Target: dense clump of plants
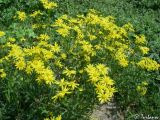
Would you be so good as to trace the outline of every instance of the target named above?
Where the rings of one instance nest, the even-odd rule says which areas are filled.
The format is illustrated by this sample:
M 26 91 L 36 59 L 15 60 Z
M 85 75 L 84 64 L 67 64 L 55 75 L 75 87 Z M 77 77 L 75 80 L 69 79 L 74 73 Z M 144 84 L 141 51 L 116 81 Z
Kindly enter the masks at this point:
M 32 119 L 58 120 L 62 119 L 67 120 L 74 119 L 88 119 L 86 113 L 92 109 L 94 104 L 105 103 L 111 100 L 115 96 L 116 100 L 120 100 L 122 99 L 130 106 L 136 106 L 139 101 L 147 94 L 152 79 L 151 72 L 158 71 L 160 65 L 155 61 L 147 56 L 150 50 L 147 46 L 147 41 L 144 35 L 136 33 L 132 25 L 129 23 L 119 26 L 115 23 L 115 18 L 111 16 L 104 17 L 99 13 L 92 9 L 85 15 L 78 15 L 74 17 L 63 15 L 55 19 L 54 15 L 56 11 L 57 3 L 46 0 L 40 0 L 37 7 L 30 12 L 22 10 L 16 12 L 12 19 L 13 19 L 14 23 L 6 29 L 0 31 L 0 78 L 1 76 L 0 87 L 1 92 L 0 95 L 0 118 L 5 119 Z

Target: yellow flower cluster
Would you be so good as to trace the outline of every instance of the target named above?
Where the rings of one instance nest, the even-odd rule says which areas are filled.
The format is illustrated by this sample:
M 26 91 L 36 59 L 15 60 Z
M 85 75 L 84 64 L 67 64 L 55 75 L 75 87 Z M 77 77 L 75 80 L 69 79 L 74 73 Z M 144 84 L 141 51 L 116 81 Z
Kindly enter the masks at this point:
M 10 37 L 8 38 L 9 42 L 13 43 L 17 40 L 14 38 Z
M 27 17 L 25 12 L 21 11 L 17 11 L 18 18 L 20 21 L 24 21 Z
M 45 24 L 32 24 L 32 28 L 35 29 L 44 29 L 48 26 Z
M 149 58 L 145 57 L 143 57 L 142 60 L 140 60 L 137 64 L 138 66 L 144 69 L 145 69 L 149 70 L 147 71 L 158 70 L 160 66 L 160 64 L 159 64 L 155 61 Z
M 59 116 L 55 117 L 46 118 L 43 120 L 62 120 L 62 118 L 60 114 Z
M 149 49 L 150 48 L 146 47 L 139 46 L 140 49 L 143 55 L 148 54 L 149 50 Z
M 35 11 L 31 14 L 29 15 L 34 18 L 35 18 L 39 15 L 43 15 L 43 13 L 39 10 L 37 11 Z
M 55 101 L 57 101 L 59 99 L 63 98 L 65 95 L 70 94 L 71 94 L 73 90 L 79 86 L 80 85 L 75 82 L 76 81 L 71 81 L 69 82 L 64 80 L 64 78 L 59 81 L 56 81 L 55 85 L 56 84 L 59 86 L 61 90 L 57 92 L 57 94 L 51 98 Z
M 37 38 L 40 40 L 42 40 L 46 41 L 50 39 L 50 37 L 46 34 L 39 34 L 41 35 Z
M 76 73 L 76 71 L 74 70 L 70 70 L 67 68 L 63 71 L 63 75 L 64 73 L 67 77 L 71 77 L 71 75 L 75 75 Z
M 53 27 L 59 27 L 56 31 L 61 35 L 64 37 L 65 37 L 69 35 L 69 31 L 71 30 L 71 27 L 65 24 L 63 20 L 66 20 L 67 18 L 66 14 L 65 16 L 64 14 L 63 16 L 57 19 L 54 24 L 50 25 Z
M 129 58 L 134 52 L 135 51 L 131 48 L 131 44 L 128 39 L 128 32 L 132 32 L 134 31 L 133 26 L 129 23 L 121 27 L 117 26 L 114 22 L 114 18 L 112 16 L 104 17 L 98 16 L 96 12 L 92 9 L 87 15 L 86 17 L 80 15 L 75 18 L 68 17 L 67 15 L 64 15 L 57 19 L 54 24 L 50 25 L 55 28 L 56 28 L 57 33 L 66 38 L 72 36 L 71 33 L 72 31 L 76 32 L 76 41 L 74 45 L 75 49 L 79 46 L 80 46 L 83 52 L 82 53 L 84 57 L 84 59 L 88 62 L 90 61 L 92 57 L 96 56 L 96 50 L 100 50 L 105 51 L 105 49 L 109 51 L 113 58 L 113 59 L 117 60 L 119 64 L 123 67 L 127 67 L 129 63 L 128 57 Z M 136 36 L 136 44 L 138 40 L 142 42 L 138 42 L 140 43 L 144 43 L 145 39 L 143 35 L 139 35 L 141 36 Z M 148 48 L 147 50 L 145 46 L 141 47 L 141 51 L 145 54 L 148 52 Z M 97 27 L 95 26 L 100 26 L 99 29 L 93 29 Z M 88 38 L 87 40 L 85 39 Z
M 0 37 L 4 36 L 5 34 L 5 32 L 1 31 L 0 32 Z
M 118 60 L 120 65 L 123 67 L 127 67 L 128 66 L 128 62 L 127 57 L 125 54 L 125 49 L 121 48 L 119 49 L 118 49 L 115 55 L 116 60 Z
M 104 103 L 109 101 L 113 96 L 114 92 L 116 92 L 115 88 L 111 86 L 115 85 L 114 84 L 114 82 L 108 75 L 108 69 L 110 68 L 104 66 L 106 65 L 103 64 L 98 64 L 94 66 L 95 65 L 89 64 L 91 65 L 87 65 L 86 69 L 85 69 L 89 76 L 89 82 L 90 80 L 92 84 L 96 87 L 96 91 L 98 99 L 101 102 L 99 103 Z
M 147 40 L 146 42 L 146 39 L 144 35 L 137 36 L 136 34 L 135 38 L 136 36 L 135 43 L 138 44 L 146 44 Z
M 0 69 L 0 78 L 5 78 L 6 76 L 6 72 L 5 74 L 4 69 Z
M 7 57 L 9 58 L 13 58 L 15 66 L 18 70 L 22 70 L 26 71 L 27 74 L 31 74 L 32 72 L 36 72 L 37 74 L 37 79 L 36 79 L 38 82 L 45 81 L 46 84 L 50 84 L 54 82 L 55 78 L 55 77 L 54 73 L 50 67 L 51 66 L 45 66 L 45 62 L 54 58 L 54 53 L 60 52 L 60 46 L 56 43 L 53 45 L 49 44 L 46 42 L 48 39 L 49 38 L 48 35 L 44 34 L 46 35 L 41 34 L 43 35 L 40 35 L 40 39 L 39 37 L 37 38 L 42 40 L 41 42 L 36 41 L 39 43 L 37 45 L 30 48 L 23 48 L 19 46 L 16 44 L 8 44 L 8 48 L 9 46 L 11 49 Z M 26 58 L 30 57 L 32 59 L 26 59 Z M 46 47 L 48 48 L 44 48 L 44 46 Z M 43 41 L 44 40 L 46 41 Z
M 148 83 L 145 81 L 144 81 L 139 85 L 138 85 L 136 89 L 142 96 L 146 94 L 147 90 Z
M 40 2 L 44 5 L 42 6 L 46 9 L 55 9 L 53 8 L 57 7 L 57 3 L 53 2 L 49 2 L 48 0 L 40 0 Z
M 96 50 L 108 50 L 109 54 L 112 55 L 112 59 L 114 59 L 118 61 L 119 65 L 123 67 L 127 67 L 129 64 L 129 58 L 134 55 L 136 51 L 138 50 L 133 48 L 133 43 L 129 41 L 128 34 L 130 32 L 134 32 L 133 26 L 129 23 L 126 24 L 121 27 L 117 26 L 114 22 L 114 18 L 112 16 L 104 17 L 98 16 L 96 12 L 92 9 L 87 15 L 86 17 L 82 16 L 77 16 L 77 18 L 71 18 L 66 15 L 64 15 L 61 17 L 57 19 L 55 23 L 50 26 L 55 27 L 56 27 L 58 33 L 63 37 L 68 37 L 73 30 L 77 33 L 75 39 L 77 40 L 74 45 L 75 48 L 79 46 L 81 46 L 82 52 L 83 50 L 83 55 L 86 61 L 88 62 L 92 59 L 90 58 L 96 55 Z M 140 53 L 144 55 L 148 53 L 149 52 L 149 48 L 145 46 L 147 42 L 144 35 L 134 35 L 135 39 L 134 41 L 135 45 L 139 48 Z M 100 26 L 99 29 L 94 29 L 95 26 Z M 89 38 L 87 39 L 91 41 L 87 41 L 84 37 L 88 37 Z M 87 32 L 86 30 L 85 28 L 87 28 Z M 91 26 L 92 28 L 88 27 Z

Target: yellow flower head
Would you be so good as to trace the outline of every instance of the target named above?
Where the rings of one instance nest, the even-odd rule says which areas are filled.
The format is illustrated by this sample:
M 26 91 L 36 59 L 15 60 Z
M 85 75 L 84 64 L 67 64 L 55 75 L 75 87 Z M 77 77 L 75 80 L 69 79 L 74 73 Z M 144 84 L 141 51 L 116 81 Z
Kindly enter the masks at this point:
M 4 69 L 0 69 L 0 78 L 5 78 L 6 76 L 6 72 L 5 74 Z
M 66 59 L 66 57 L 67 57 L 65 53 L 62 53 L 61 56 L 62 59 Z
M 141 46 L 139 47 L 141 51 L 143 54 L 144 56 L 144 54 L 148 54 L 149 50 L 149 48 L 147 47 L 143 47 Z
M 108 67 L 107 67 L 103 64 L 97 64 L 96 67 L 98 70 L 100 74 L 104 75 L 108 74 Z
M 70 70 L 67 68 L 63 71 L 63 75 L 64 74 L 69 77 L 71 77 L 71 76 L 76 74 L 76 71 L 74 70 Z
M 144 35 L 137 36 L 136 34 L 135 38 L 136 36 L 135 43 L 138 44 L 146 44 L 146 39 Z
M 5 34 L 5 32 L 1 31 L 0 32 L 0 37 L 4 36 Z
M 55 9 L 53 8 L 57 7 L 57 3 L 53 2 L 49 2 L 48 0 L 40 0 L 43 5 L 44 8 L 47 9 Z
M 31 14 L 29 15 L 34 18 L 38 16 L 38 15 L 42 15 L 43 13 L 39 10 L 37 11 L 35 11 Z
M 39 34 L 41 35 L 37 38 L 40 40 L 42 40 L 46 41 L 50 39 L 50 37 L 46 34 Z
M 145 81 L 144 80 L 141 84 L 136 87 L 136 89 L 141 95 L 145 95 L 147 91 L 147 89 L 148 83 Z
M 49 84 L 49 85 L 53 83 L 55 79 L 54 74 L 52 70 L 48 68 L 44 68 L 43 70 L 39 71 L 40 72 L 38 77 L 37 80 L 41 82 L 42 81 L 43 81 L 47 84 Z
M 61 50 L 60 46 L 56 43 L 58 42 L 55 42 L 54 45 L 51 46 L 51 51 L 55 52 L 56 53 L 60 52 Z
M 45 118 L 44 120 L 62 120 L 62 116 L 60 115 L 59 115 L 56 117 Z
M 7 39 L 11 42 L 15 42 L 17 40 L 14 38 L 10 37 Z
M 68 88 L 63 88 L 63 90 L 62 91 L 58 91 L 56 95 L 51 98 L 55 101 L 58 99 L 65 98 L 63 97 L 67 94 L 70 94 L 71 92 L 70 93 Z
M 22 59 L 18 60 L 15 64 L 16 68 L 20 70 L 23 70 L 25 68 L 26 64 L 24 60 L 25 59 Z
M 143 57 L 142 60 L 140 60 L 137 64 L 138 66 L 144 69 L 147 69 L 148 71 L 157 70 L 159 69 L 160 65 L 155 61 L 147 57 Z
M 18 17 L 18 18 L 20 21 L 24 21 L 26 18 L 26 13 L 21 11 L 17 11 Z
M 64 37 L 68 36 L 69 34 L 69 30 L 66 26 L 66 28 L 60 28 L 56 30 L 58 33 Z

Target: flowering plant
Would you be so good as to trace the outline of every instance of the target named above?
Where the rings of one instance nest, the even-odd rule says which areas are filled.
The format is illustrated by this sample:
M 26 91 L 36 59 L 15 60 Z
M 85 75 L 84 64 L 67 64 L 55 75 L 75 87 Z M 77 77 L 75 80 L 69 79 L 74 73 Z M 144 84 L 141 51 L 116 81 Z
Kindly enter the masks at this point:
M 36 87 L 33 89 L 41 89 L 43 100 L 38 102 L 45 101 L 47 111 L 42 111 L 40 116 L 46 120 L 50 119 L 57 120 L 61 119 L 67 110 L 60 109 L 53 113 L 54 108 L 50 108 L 49 105 L 56 108 L 60 104 L 65 105 L 69 103 L 67 102 L 76 96 L 82 96 L 83 100 L 87 94 L 91 94 L 93 101 L 97 100 L 101 103 L 105 103 L 111 100 L 116 92 L 121 94 L 121 89 L 119 89 L 119 84 L 118 79 L 127 76 L 127 72 L 123 72 L 126 70 L 131 70 L 146 73 L 149 71 L 157 71 L 160 66 L 158 63 L 147 56 L 149 50 L 145 36 L 136 34 L 133 26 L 129 23 L 122 26 L 116 25 L 115 18 L 111 16 L 105 17 L 101 15 L 93 9 L 90 10 L 86 16 L 82 15 L 78 15 L 74 18 L 67 15 L 63 15 L 55 20 L 51 16 L 50 10 L 54 9 L 57 5 L 56 3 L 45 0 L 40 0 L 41 5 L 44 7 L 44 10 L 37 10 L 30 13 L 26 13 L 23 11 L 17 11 L 14 17 L 15 24 L 19 29 L 15 29 L 0 31 L 0 37 L 1 41 L 0 48 L 4 52 L 0 54 L 0 76 L 5 85 L 8 87 L 6 82 L 11 82 L 14 86 L 20 81 L 25 83 L 25 86 L 30 85 Z M 135 86 L 134 90 L 140 93 L 140 95 L 145 95 L 147 89 L 148 79 L 141 79 L 138 86 Z M 7 101 L 10 102 L 16 98 L 7 97 L 11 95 L 5 91 Z M 144 73 L 143 75 L 139 74 L 139 78 L 144 77 L 147 78 Z M 131 80 L 136 76 L 129 75 Z M 56 118 L 52 115 L 58 116 Z M 41 96 L 41 93 L 37 94 Z

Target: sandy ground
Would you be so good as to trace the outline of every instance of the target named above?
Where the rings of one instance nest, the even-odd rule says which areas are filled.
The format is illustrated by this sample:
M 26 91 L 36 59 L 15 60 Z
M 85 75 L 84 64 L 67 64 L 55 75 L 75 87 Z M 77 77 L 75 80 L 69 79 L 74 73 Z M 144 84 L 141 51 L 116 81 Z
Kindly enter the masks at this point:
M 124 120 L 123 114 L 118 110 L 118 108 L 114 102 L 109 102 L 109 103 L 98 106 L 96 106 L 91 115 L 91 119 L 89 120 Z

